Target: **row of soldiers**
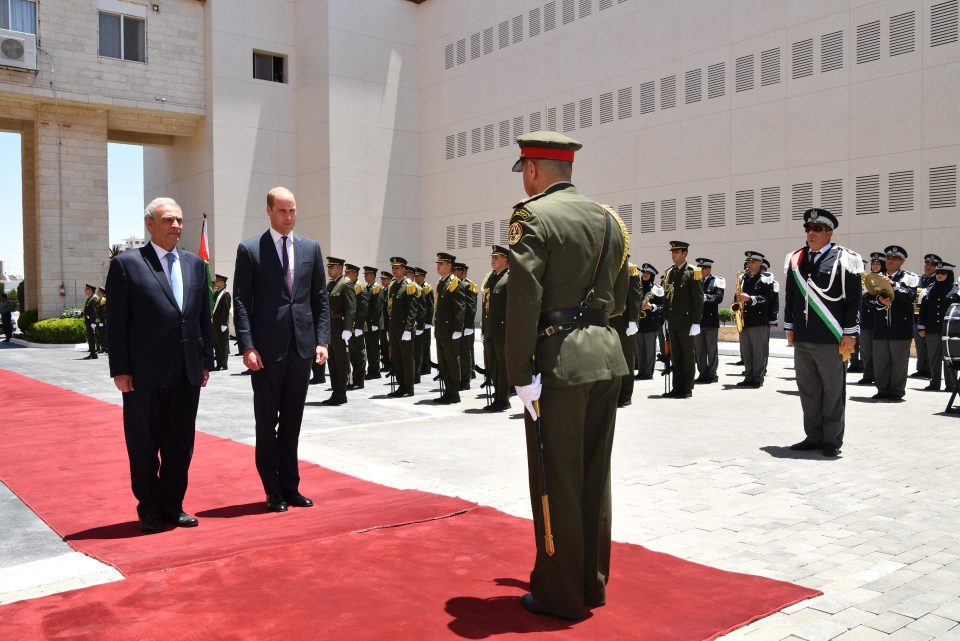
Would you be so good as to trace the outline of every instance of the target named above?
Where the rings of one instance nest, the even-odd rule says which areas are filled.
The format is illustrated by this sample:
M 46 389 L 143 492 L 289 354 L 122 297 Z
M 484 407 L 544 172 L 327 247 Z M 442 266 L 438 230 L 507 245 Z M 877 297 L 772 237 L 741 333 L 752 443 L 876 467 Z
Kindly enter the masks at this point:
M 83 360 L 97 359 L 99 353 L 107 353 L 108 349 L 107 333 L 106 292 L 104 288 L 87 283 L 85 287 L 85 299 L 82 309 L 82 316 L 86 333 L 88 348 L 88 354 Z
M 460 392 L 469 389 L 477 368 L 486 375 L 493 388 L 493 399 L 486 409 L 501 412 L 510 406 L 504 351 L 508 252 L 503 247 L 493 246 L 490 271 L 479 286 L 469 278 L 467 265 L 448 253 L 437 253 L 436 269 L 439 279 L 435 288 L 426 280 L 427 270 L 410 265 L 404 257 L 391 257 L 391 272 L 380 272 L 380 283 L 376 283 L 378 270 L 372 266 L 363 266 L 364 284 L 359 281 L 360 268 L 337 257 L 327 257 L 328 289 L 331 319 L 330 370 L 332 393 L 322 404 L 337 406 L 347 402 L 346 391 L 364 388 L 364 381 L 382 377 L 380 363 L 390 373 L 392 390 L 387 397 L 411 397 L 422 376 L 432 374 L 431 345 L 436 340 L 437 368 L 442 394 L 435 402 L 439 404 L 460 403 Z M 478 308 L 482 311 L 481 330 L 484 337 L 485 370 L 474 363 L 475 327 Z M 323 370 L 317 367 L 314 380 L 323 380 Z

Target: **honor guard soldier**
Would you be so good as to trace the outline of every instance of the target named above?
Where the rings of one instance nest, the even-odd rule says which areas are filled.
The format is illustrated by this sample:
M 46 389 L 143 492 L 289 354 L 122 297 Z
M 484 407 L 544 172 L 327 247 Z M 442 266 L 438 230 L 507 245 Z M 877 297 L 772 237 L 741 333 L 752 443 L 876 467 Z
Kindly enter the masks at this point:
M 368 291 L 359 280 L 359 267 L 348 263 L 345 267 L 346 278 L 352 283 L 356 300 L 355 323 L 352 336 L 349 341 L 349 359 L 351 367 L 350 383 L 346 390 L 364 389 L 367 359 L 364 335 L 367 329 L 366 321 L 370 302 Z
M 700 324 L 701 328 L 701 333 L 694 337 L 694 347 L 696 355 L 698 375 L 694 382 L 701 384 L 710 384 L 718 381 L 717 371 L 718 367 L 718 336 L 720 323 L 719 314 L 719 306 L 723 299 L 725 288 L 725 279 L 716 277 L 712 275 L 713 260 L 709 258 L 697 258 L 696 262 L 702 273 L 702 282 L 704 293 L 704 305 Z
M 460 403 L 459 391 L 461 378 L 461 368 L 466 365 L 460 361 L 460 343 L 463 339 L 466 304 L 464 289 L 458 277 L 452 273 L 456 258 L 451 254 L 440 252 L 437 256 L 436 266 L 440 279 L 437 284 L 435 302 L 435 332 L 439 373 L 445 392 L 435 401 L 440 404 Z
M 807 245 L 787 255 L 784 318 L 787 342 L 794 347 L 796 378 L 803 414 L 805 439 L 791 446 L 792 450 L 820 450 L 827 457 L 838 457 L 843 442 L 845 426 L 845 359 L 853 351 L 858 329 L 861 285 L 862 261 L 859 255 L 832 242 L 832 235 L 838 224 L 836 217 L 825 209 L 809 209 L 803 214 Z
M 349 342 L 352 337 L 356 319 L 356 298 L 353 284 L 344 274 L 344 259 L 327 256 L 328 283 L 327 287 L 330 310 L 331 340 L 329 347 L 329 364 L 332 393 L 330 397 L 322 402 L 322 405 L 333 406 L 346 404 L 347 379 L 349 370 L 349 360 L 348 356 Z
M 389 320 L 389 293 L 393 278 L 392 273 L 388 271 L 380 271 L 382 311 L 382 319 L 380 342 L 381 364 L 382 362 L 381 372 L 387 372 L 391 371 L 390 364 Z
M 416 286 L 415 298 L 416 310 L 416 319 L 413 342 L 413 361 L 414 383 L 417 384 L 421 383 L 420 360 L 422 358 L 423 346 L 424 322 L 425 304 L 422 289 L 416 282 L 415 275 L 417 268 L 408 265 L 405 270 L 405 277 Z
M 99 309 L 98 300 L 96 296 L 96 287 L 88 283 L 85 286 L 85 292 L 86 298 L 83 308 L 83 315 L 87 338 L 89 353 L 83 360 L 98 359 L 98 352 L 96 332 L 99 321 Z
M 98 322 L 96 334 L 97 335 L 98 351 L 101 353 L 108 353 L 107 319 L 106 308 L 107 301 L 106 290 L 102 287 L 97 287 L 98 314 Z
M 510 408 L 506 364 L 506 316 L 509 273 L 509 250 L 503 247 L 494 245 L 491 254 L 491 272 L 484 281 L 482 291 L 482 304 L 481 327 L 487 375 L 493 387 L 493 399 L 483 408 L 487 411 L 496 412 L 504 411 Z
M 380 345 L 381 331 L 384 326 L 382 321 L 383 313 L 383 287 L 376 282 L 377 268 L 370 266 L 363 266 L 365 287 L 368 303 L 367 313 L 365 321 L 367 329 L 364 334 L 365 350 L 367 359 L 365 380 L 380 379 Z
M 419 376 L 431 374 L 430 358 L 432 341 L 432 333 L 434 314 L 434 292 L 432 286 L 426 280 L 427 270 L 418 267 L 415 271 L 415 280 L 422 291 L 422 302 L 424 307 L 423 320 L 422 348 L 419 358 Z
M 672 264 L 664 274 L 665 312 L 670 345 L 669 351 L 673 372 L 673 389 L 661 395 L 667 398 L 691 398 L 694 384 L 695 357 L 694 350 L 694 337 L 699 334 L 704 300 L 702 284 L 702 273 L 699 267 L 693 267 L 687 264 L 687 258 L 689 243 L 681 241 L 670 241 Z
M 399 387 L 387 395 L 391 397 L 412 397 L 414 393 L 414 349 L 413 338 L 416 327 L 416 317 L 419 307 L 417 296 L 418 289 L 416 283 L 406 277 L 407 259 L 393 256 L 390 260 L 393 279 L 388 290 L 389 339 L 390 365 Z
M 890 245 L 884 249 L 888 273 L 885 278 L 893 287 L 893 298 L 887 298 L 880 294 L 875 298 L 880 307 L 874 332 L 874 369 L 877 391 L 873 399 L 900 402 L 905 394 L 909 363 L 910 344 L 913 337 L 914 305 L 920 280 L 917 274 L 902 270 L 903 263 L 908 256 L 905 249 L 898 245 Z
M 737 387 L 760 388 L 763 384 L 767 363 L 769 336 L 769 302 L 773 296 L 773 275 L 763 272 L 763 254 L 752 250 L 744 253 L 747 259 L 747 269 L 741 276 L 736 291 L 734 303 L 741 305 L 743 318 L 743 328 L 740 334 L 740 350 L 745 369 L 744 380 L 737 383 Z
M 478 285 L 468 278 L 468 266 L 464 263 L 454 263 L 454 273 L 460 281 L 460 286 L 463 293 L 465 304 L 463 339 L 459 342 L 460 358 L 460 380 L 459 391 L 470 390 L 470 382 L 474 375 L 474 355 L 476 314 L 478 301 Z
M 574 154 L 582 144 L 557 132 L 539 131 L 519 136 L 520 156 L 513 169 L 522 173 L 524 189 L 530 197 L 516 205 L 509 224 L 510 284 L 507 294 L 507 374 L 524 406 L 530 488 L 537 554 L 530 580 L 531 593 L 521 597 L 521 604 L 535 614 L 581 619 L 585 609 L 605 605 L 610 563 L 610 460 L 620 379 L 629 372 L 616 332 L 609 325 L 609 316 L 624 311 L 629 278 L 627 262 L 628 232 L 614 211 L 581 195 L 570 181 Z
M 909 375 L 910 378 L 931 378 L 931 368 L 927 350 L 927 341 L 919 333 L 920 298 L 930 285 L 936 282 L 935 273 L 942 261 L 941 257 L 932 253 L 924 255 L 923 273 L 919 277 L 919 282 L 914 307 L 914 341 L 916 348 L 917 366 L 915 372 Z
M 950 305 L 960 302 L 960 296 L 954 277 L 954 265 L 941 260 L 934 273 L 934 281 L 925 289 L 921 298 L 919 319 L 920 327 L 920 338 L 926 342 L 931 378 L 929 385 L 923 389 L 927 391 L 940 391 L 941 373 L 949 393 L 956 389 L 956 372 L 943 360 L 943 347 L 941 341 L 943 330 L 943 322 Z
M 232 307 L 231 294 L 226 290 L 227 276 L 216 274 L 214 284 L 213 307 L 212 314 L 216 368 L 218 370 L 227 370 L 227 360 L 229 353 L 229 320 Z
M 862 296 L 860 324 L 860 334 L 858 338 L 863 369 L 863 377 L 855 384 L 862 385 L 871 385 L 875 383 L 873 342 L 874 336 L 874 330 L 879 320 L 880 307 L 875 298 L 864 289 Z M 872 273 L 886 274 L 886 258 L 884 252 L 872 252 L 868 270 Z
M 643 297 L 640 270 L 638 266 L 629 262 L 629 254 L 628 261 L 629 285 L 624 313 L 610 317 L 610 325 L 617 331 L 626 363 L 630 366 L 635 360 L 634 337 L 638 332 L 639 317 Z M 617 406 L 622 408 L 631 405 L 634 385 L 633 370 L 622 378 Z
M 658 337 L 661 333 L 662 321 L 662 309 L 664 302 L 664 292 L 663 287 L 654 281 L 659 272 L 651 263 L 642 263 L 640 270 L 642 299 L 638 322 L 638 332 L 635 336 L 635 364 L 637 372 L 634 380 L 649 380 L 653 378 L 656 362 Z

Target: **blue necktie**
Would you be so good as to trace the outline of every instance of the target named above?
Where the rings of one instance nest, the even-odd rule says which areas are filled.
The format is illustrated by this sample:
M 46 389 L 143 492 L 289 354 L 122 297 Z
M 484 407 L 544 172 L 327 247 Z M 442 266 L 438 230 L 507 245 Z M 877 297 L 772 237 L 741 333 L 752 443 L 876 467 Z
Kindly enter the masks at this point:
M 166 254 L 170 284 L 174 297 L 179 309 L 182 311 L 183 307 L 183 286 L 180 273 L 174 267 L 176 259 L 176 255 L 171 252 Z

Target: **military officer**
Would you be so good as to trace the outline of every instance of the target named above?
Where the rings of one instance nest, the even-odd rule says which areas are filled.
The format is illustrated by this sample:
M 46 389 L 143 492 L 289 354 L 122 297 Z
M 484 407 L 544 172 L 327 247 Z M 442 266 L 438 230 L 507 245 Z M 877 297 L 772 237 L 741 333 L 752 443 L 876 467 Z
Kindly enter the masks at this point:
M 670 247 L 673 264 L 666 270 L 664 277 L 664 287 L 666 295 L 665 312 L 670 344 L 670 356 L 673 369 L 673 389 L 661 395 L 667 398 L 691 398 L 694 382 L 694 337 L 700 333 L 700 324 L 704 301 L 702 283 L 702 273 L 700 268 L 688 265 L 687 258 L 689 243 L 682 241 L 670 241 Z
M 460 372 L 460 380 L 459 391 L 470 390 L 470 382 L 474 375 L 474 355 L 476 314 L 478 301 L 478 285 L 468 278 L 468 265 L 463 262 L 454 264 L 454 273 L 459 280 L 465 303 L 464 324 L 464 338 L 459 342 Z
M 493 245 L 491 255 L 491 271 L 484 281 L 482 291 L 482 301 L 481 328 L 487 375 L 493 387 L 493 399 L 483 408 L 487 411 L 492 412 L 504 411 L 510 408 L 509 397 L 509 385 L 507 380 L 505 351 L 506 345 L 505 329 L 509 272 L 509 250 L 501 246 Z
M 739 337 L 740 341 L 740 350 L 745 369 L 744 380 L 738 383 L 737 387 L 759 388 L 763 385 L 767 364 L 770 325 L 769 324 L 769 303 L 773 296 L 773 275 L 763 272 L 762 265 L 764 254 L 751 250 L 744 253 L 747 259 L 747 269 L 740 277 L 737 298 L 733 303 L 742 305 L 744 325 Z
M 420 367 L 424 349 L 424 336 L 426 305 L 423 295 L 423 290 L 416 280 L 416 273 L 419 268 L 407 265 L 405 274 L 408 279 L 416 285 L 416 302 L 417 308 L 416 319 L 416 323 L 413 342 L 414 346 L 414 383 L 419 384 L 422 378 Z
M 86 298 L 83 308 L 83 315 L 87 338 L 89 353 L 83 360 L 98 359 L 98 350 L 96 332 L 99 321 L 99 309 L 98 300 L 96 296 L 96 287 L 88 283 L 85 286 L 85 292 Z
M 855 384 L 862 385 L 873 385 L 875 381 L 873 340 L 875 327 L 879 319 L 880 307 L 875 298 L 864 289 L 861 301 L 860 334 L 858 338 L 863 369 L 863 377 Z M 871 273 L 886 274 L 886 260 L 884 252 L 872 252 L 869 267 Z
M 382 313 L 382 328 L 380 342 L 381 364 L 382 362 L 381 372 L 390 372 L 390 351 L 389 328 L 389 293 L 391 285 L 393 281 L 393 277 L 391 271 L 380 271 Z
M 901 269 L 908 252 L 900 245 L 890 245 L 884 249 L 888 273 L 886 277 L 893 287 L 894 295 L 892 299 L 879 295 L 876 300 L 884 308 L 879 310 L 874 333 L 874 369 L 877 392 L 872 398 L 891 402 L 901 402 L 905 393 L 909 362 L 910 344 L 913 337 L 914 312 L 913 307 L 920 281 L 919 275 Z
M 107 319 L 106 308 L 107 301 L 106 290 L 102 287 L 97 287 L 98 313 L 98 322 L 96 334 L 97 335 L 98 351 L 101 353 L 108 353 Z
M 412 397 L 414 393 L 414 361 L 413 338 L 416 327 L 416 317 L 419 307 L 417 297 L 418 289 L 416 283 L 406 278 L 407 259 L 400 257 L 390 258 L 393 278 L 389 288 L 388 298 L 390 363 L 398 384 L 398 389 L 387 395 L 393 397 Z
M 507 294 L 507 376 L 524 405 L 529 476 L 537 555 L 530 581 L 531 593 L 523 596 L 520 603 L 533 613 L 580 619 L 585 609 L 604 605 L 610 560 L 610 458 L 621 377 L 628 373 L 617 333 L 609 325 L 609 316 L 625 311 L 629 275 L 627 262 L 628 232 L 615 212 L 579 194 L 570 181 L 574 154 L 582 144 L 557 132 L 539 131 L 519 136 L 520 156 L 513 169 L 522 173 L 524 188 L 529 197 L 516 206 L 509 222 L 510 284 Z M 542 496 L 548 489 L 556 551 L 547 549 Z
M 932 371 L 927 346 L 929 341 L 919 334 L 919 293 L 925 291 L 936 281 L 935 274 L 939 266 L 943 261 L 937 254 L 929 253 L 924 256 L 923 273 L 919 276 L 918 296 L 915 302 L 914 311 L 915 315 L 914 322 L 914 343 L 916 348 L 917 364 L 916 371 L 910 374 L 910 378 L 931 378 Z
M 422 299 L 424 306 L 423 316 L 424 322 L 423 321 L 422 349 L 419 361 L 420 363 L 420 375 L 429 375 L 431 372 L 431 358 L 432 333 L 434 314 L 434 292 L 431 284 L 426 281 L 427 270 L 418 267 L 415 272 L 415 280 L 422 290 Z
M 229 353 L 229 320 L 232 307 L 231 294 L 226 290 L 227 277 L 221 274 L 216 274 L 214 284 L 214 297 L 212 313 L 216 366 L 216 370 L 228 370 L 227 361 Z
M 364 337 L 367 360 L 365 380 L 380 379 L 380 342 L 382 329 L 384 325 L 382 320 L 383 312 L 383 298 L 382 293 L 384 288 L 376 281 L 377 271 L 376 267 L 364 266 L 363 270 L 368 302 L 368 308 L 365 322 L 367 327 Z
M 704 303 L 701 321 L 701 332 L 693 338 L 699 376 L 695 379 L 695 383 L 706 384 L 714 383 L 718 381 L 717 371 L 718 367 L 718 336 L 720 323 L 719 314 L 719 306 L 723 299 L 725 288 L 725 279 L 716 277 L 712 275 L 713 260 L 709 258 L 697 258 L 696 262 L 702 273 L 704 294 Z
M 661 333 L 662 321 L 662 309 L 664 302 L 664 287 L 655 283 L 655 278 L 659 273 L 656 267 L 649 263 L 642 263 L 640 270 L 642 299 L 638 322 L 638 332 L 635 336 L 635 360 L 637 372 L 635 380 L 652 380 L 656 362 L 658 337 Z
M 331 396 L 321 403 L 327 406 L 338 406 L 346 403 L 347 380 L 349 369 L 349 360 L 348 356 L 349 342 L 353 335 L 356 319 L 356 298 L 353 284 L 344 274 L 345 259 L 328 256 L 326 260 L 328 277 L 327 287 L 330 309 L 331 341 L 329 347 L 329 364 L 332 392 Z
M 942 374 L 947 392 L 953 392 L 956 387 L 956 375 L 954 369 L 943 359 L 943 348 L 941 340 L 945 315 L 950 305 L 960 302 L 957 284 L 954 279 L 954 265 L 941 260 L 934 273 L 934 282 L 925 289 L 921 299 L 919 319 L 921 340 L 926 341 L 927 351 L 931 373 L 931 381 L 923 390 L 928 391 L 939 391 Z
M 853 352 L 857 332 L 860 304 L 862 261 L 859 255 L 832 242 L 833 231 L 838 227 L 838 220 L 829 210 L 815 208 L 804 211 L 804 229 L 806 233 L 806 246 L 787 255 L 784 325 L 788 344 L 794 347 L 796 380 L 801 402 L 805 435 L 804 440 L 791 446 L 792 450 L 821 450 L 824 456 L 835 457 L 840 454 L 845 428 L 845 356 Z
M 437 272 L 440 277 L 437 283 L 435 301 L 435 332 L 439 372 L 445 392 L 435 401 L 440 404 L 460 403 L 459 391 L 461 378 L 461 368 L 465 366 L 460 360 L 460 343 L 463 339 L 466 305 L 464 290 L 458 277 L 452 273 L 456 257 L 448 253 L 438 252 L 436 262 Z
M 356 303 L 355 320 L 353 335 L 349 341 L 349 358 L 351 369 L 350 383 L 346 390 L 353 390 L 364 389 L 367 359 L 366 354 L 364 333 L 368 328 L 366 322 L 370 301 L 368 291 L 359 280 L 359 266 L 347 263 L 345 267 L 346 278 L 350 281 L 353 286 Z
M 635 361 L 634 337 L 639 331 L 638 325 L 643 296 L 639 266 L 629 262 L 629 254 L 628 256 L 629 285 L 624 313 L 610 317 L 610 326 L 617 331 L 626 363 L 631 364 Z M 632 369 L 628 374 L 622 377 L 617 406 L 622 408 L 631 405 L 634 385 Z

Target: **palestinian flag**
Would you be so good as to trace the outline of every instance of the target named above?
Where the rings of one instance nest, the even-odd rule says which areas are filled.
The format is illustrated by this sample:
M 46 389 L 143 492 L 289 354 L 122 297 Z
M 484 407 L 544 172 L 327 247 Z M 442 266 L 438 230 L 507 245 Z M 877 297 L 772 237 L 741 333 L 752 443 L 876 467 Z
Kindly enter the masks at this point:
M 210 307 L 212 310 L 213 304 L 213 290 L 214 286 L 209 262 L 210 258 L 208 243 L 208 239 L 206 214 L 204 211 L 199 247 L 198 252 L 198 256 L 204 260 L 205 264 L 205 268 L 208 284 L 208 291 L 210 299 Z

